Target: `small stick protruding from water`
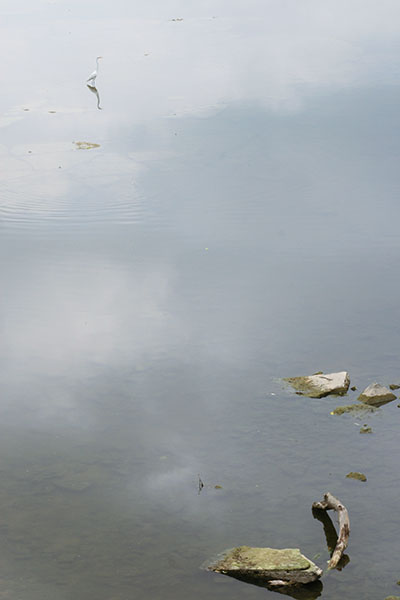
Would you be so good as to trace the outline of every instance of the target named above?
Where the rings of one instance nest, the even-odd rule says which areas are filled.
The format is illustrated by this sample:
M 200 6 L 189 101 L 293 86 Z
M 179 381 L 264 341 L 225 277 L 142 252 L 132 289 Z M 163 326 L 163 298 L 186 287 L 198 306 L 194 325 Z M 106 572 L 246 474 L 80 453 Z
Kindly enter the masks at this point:
M 200 494 L 204 486 L 204 484 L 200 477 L 200 475 L 198 475 L 198 494 Z

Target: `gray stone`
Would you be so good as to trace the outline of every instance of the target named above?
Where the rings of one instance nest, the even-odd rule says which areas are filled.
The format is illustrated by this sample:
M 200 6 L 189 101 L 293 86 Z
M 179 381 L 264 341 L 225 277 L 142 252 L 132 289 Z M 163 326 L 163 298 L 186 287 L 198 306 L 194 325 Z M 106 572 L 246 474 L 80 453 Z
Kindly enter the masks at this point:
M 346 394 L 350 384 L 350 379 L 347 371 L 327 374 L 320 373 L 314 375 L 306 376 L 285 378 L 286 381 L 297 391 L 306 396 L 316 398 L 321 398 L 331 394 L 338 395 L 342 395 Z
M 213 564 L 207 566 L 209 570 L 237 577 L 260 579 L 265 582 L 280 581 L 290 584 L 306 584 L 315 581 L 321 577 L 323 571 L 310 560 L 300 553 L 300 549 L 285 549 L 257 548 L 246 546 L 242 546 L 225 551 Z
M 388 388 L 381 385 L 377 383 L 373 383 L 366 388 L 360 395 L 358 398 L 359 401 L 373 406 L 381 406 L 396 399 L 396 396 Z

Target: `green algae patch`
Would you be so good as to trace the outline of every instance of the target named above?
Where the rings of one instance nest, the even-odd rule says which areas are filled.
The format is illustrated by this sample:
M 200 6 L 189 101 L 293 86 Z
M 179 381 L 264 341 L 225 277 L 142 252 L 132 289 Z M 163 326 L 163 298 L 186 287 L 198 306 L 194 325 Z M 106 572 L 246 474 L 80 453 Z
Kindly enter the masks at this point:
M 309 395 L 315 391 L 314 386 L 310 382 L 309 377 L 303 376 L 297 377 L 291 377 L 283 379 L 292 386 L 295 390 L 304 395 Z
M 299 549 L 282 549 L 260 548 L 254 548 L 246 546 L 241 546 L 234 549 L 229 553 L 225 557 L 219 564 L 218 570 L 227 571 L 247 569 L 251 569 L 252 571 L 301 570 L 309 568 L 310 562 L 301 554 Z
M 395 596 L 391 595 L 393 596 L 389 596 L 384 599 L 386 600 L 400 600 L 400 596 Z
M 367 476 L 366 478 L 365 474 L 358 472 L 351 472 L 347 474 L 346 477 L 347 478 L 355 479 L 360 481 L 365 482 L 367 481 Z
M 91 149 L 100 147 L 100 144 L 88 142 L 86 141 L 78 141 L 76 142 L 72 142 L 76 145 L 77 149 Z
M 308 584 L 320 578 L 323 572 L 316 564 L 302 555 L 299 549 L 293 548 L 280 549 L 266 548 L 257 548 L 246 546 L 241 546 L 227 550 L 205 568 L 212 571 L 247 581 L 261 581 L 265 582 L 277 580 L 281 580 L 291 585 Z
M 375 412 L 376 408 L 370 405 L 363 403 L 355 403 L 357 404 L 338 406 L 329 414 L 334 415 L 341 415 L 347 413 L 357 413 L 359 414 L 364 412 L 365 413 Z

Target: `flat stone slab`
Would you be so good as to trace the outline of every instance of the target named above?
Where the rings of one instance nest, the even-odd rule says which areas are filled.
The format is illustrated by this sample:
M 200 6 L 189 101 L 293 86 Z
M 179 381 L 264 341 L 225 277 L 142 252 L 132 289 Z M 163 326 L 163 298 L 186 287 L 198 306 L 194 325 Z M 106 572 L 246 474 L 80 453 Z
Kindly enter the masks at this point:
M 373 406 L 381 406 L 392 401 L 396 399 L 396 397 L 389 388 L 383 386 L 377 383 L 373 383 L 366 388 L 360 395 L 358 398 L 359 401 Z
M 347 393 L 350 383 L 350 379 L 348 374 L 345 370 L 341 372 L 326 374 L 321 373 L 313 375 L 307 376 L 284 378 L 293 388 L 303 395 L 314 398 L 321 398 L 331 394 L 338 395 L 343 395 Z
M 291 584 L 306 584 L 321 578 L 322 570 L 302 554 L 299 549 L 287 549 L 257 548 L 246 546 L 241 546 L 226 551 L 212 564 L 206 567 L 210 570 L 240 578 L 241 577 L 261 579 L 265 581 L 282 581 Z

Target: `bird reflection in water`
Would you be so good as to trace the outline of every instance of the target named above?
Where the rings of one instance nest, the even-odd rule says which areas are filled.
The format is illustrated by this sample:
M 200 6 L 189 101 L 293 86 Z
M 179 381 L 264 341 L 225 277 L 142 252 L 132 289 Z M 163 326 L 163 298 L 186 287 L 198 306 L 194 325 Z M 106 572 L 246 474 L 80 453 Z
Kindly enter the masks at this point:
M 102 107 L 100 105 L 100 96 L 97 88 L 93 85 L 87 84 L 87 88 L 94 94 L 96 95 L 97 99 L 97 108 L 102 111 Z

